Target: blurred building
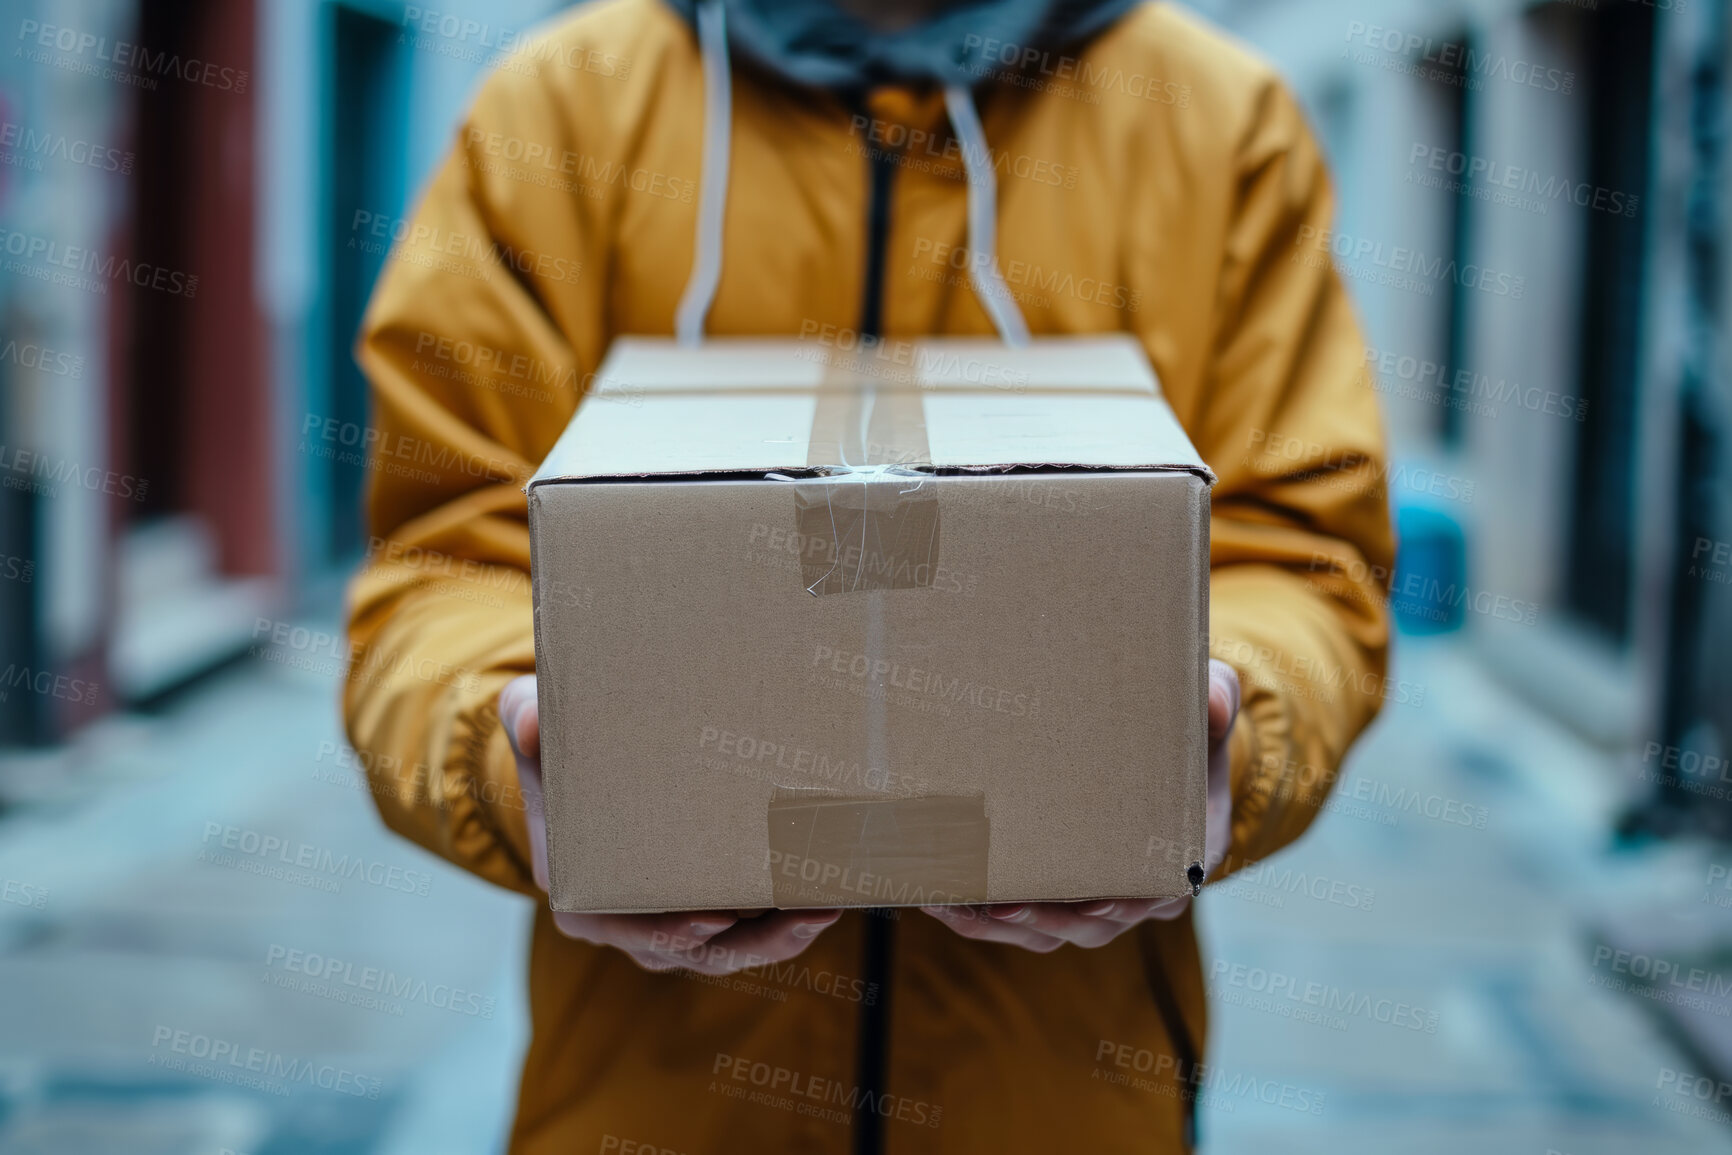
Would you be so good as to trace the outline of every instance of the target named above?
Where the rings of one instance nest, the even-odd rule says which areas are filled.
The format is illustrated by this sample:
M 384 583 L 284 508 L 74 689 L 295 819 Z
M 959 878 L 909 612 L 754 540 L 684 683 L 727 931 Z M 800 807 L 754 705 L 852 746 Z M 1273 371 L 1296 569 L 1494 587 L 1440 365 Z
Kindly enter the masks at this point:
M 10 7 L 6 32 L 14 47 L 0 62 L 0 330 L 5 403 L 0 418 L 0 649 L 10 666 L 0 690 L 0 744 L 51 742 L 93 715 L 154 700 L 247 649 L 261 626 L 342 577 L 364 547 L 361 507 L 367 395 L 350 350 L 367 295 L 418 186 L 444 148 L 477 79 L 556 5 L 544 0 L 441 3 L 437 8 L 362 0 L 121 0 L 106 2 L 23 1 Z
M 1463 627 L 1490 674 L 1621 756 L 1634 804 L 1626 829 L 1729 828 L 1724 757 L 1732 730 L 1728 540 L 1727 386 L 1725 209 L 1726 5 L 1718 0 L 1574 0 L 1217 1 L 1197 5 L 1269 55 L 1300 90 L 1328 147 L 1341 194 L 1336 232 L 1307 247 L 1331 256 L 1352 282 L 1373 349 L 1367 369 L 1382 393 L 1399 463 L 1390 479 L 1404 541 L 1393 606 L 1411 632 Z

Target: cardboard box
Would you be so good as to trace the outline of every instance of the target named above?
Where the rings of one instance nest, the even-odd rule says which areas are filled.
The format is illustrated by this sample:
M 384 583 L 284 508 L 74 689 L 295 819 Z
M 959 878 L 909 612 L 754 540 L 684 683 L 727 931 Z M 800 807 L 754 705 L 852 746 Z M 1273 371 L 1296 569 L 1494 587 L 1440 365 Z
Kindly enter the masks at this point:
M 649 338 L 617 341 L 574 420 L 528 486 L 552 907 L 563 912 L 892 905 L 1192 894 L 1204 855 L 1210 472 L 1187 439 L 1130 337 L 1044 339 L 1020 350 L 979 339 L 886 343 L 848 360 L 818 342 L 719 340 L 692 349 Z

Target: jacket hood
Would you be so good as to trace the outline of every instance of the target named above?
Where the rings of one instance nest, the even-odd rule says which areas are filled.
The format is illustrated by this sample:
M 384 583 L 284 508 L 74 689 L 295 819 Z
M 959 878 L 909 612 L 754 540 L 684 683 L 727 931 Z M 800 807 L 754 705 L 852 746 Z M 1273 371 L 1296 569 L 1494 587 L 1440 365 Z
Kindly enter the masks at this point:
M 825 0 L 725 0 L 730 48 L 752 63 L 803 86 L 841 92 L 858 91 L 885 84 L 975 85 L 995 73 L 1038 63 L 1044 54 L 1059 55 L 1104 29 L 1141 0 L 937 0 L 932 16 L 895 32 L 875 28 Z M 666 0 L 689 24 L 695 21 L 696 0 Z

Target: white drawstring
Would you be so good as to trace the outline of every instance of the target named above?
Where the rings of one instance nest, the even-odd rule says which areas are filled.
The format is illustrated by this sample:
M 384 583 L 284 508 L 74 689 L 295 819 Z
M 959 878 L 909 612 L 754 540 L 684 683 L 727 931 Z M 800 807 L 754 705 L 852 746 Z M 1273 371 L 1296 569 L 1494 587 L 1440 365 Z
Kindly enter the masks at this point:
M 676 313 L 675 335 L 681 344 L 697 344 L 703 337 L 706 319 L 719 285 L 731 134 L 731 82 L 723 0 L 701 0 L 697 7 L 697 29 L 702 61 L 705 108 L 704 116 L 701 184 L 693 268 Z
M 731 80 L 723 0 L 699 0 L 696 13 L 705 103 L 701 178 L 693 268 L 676 312 L 675 333 L 680 344 L 695 344 L 702 341 L 707 317 L 719 285 L 731 139 Z M 1028 344 L 1028 327 L 998 268 L 996 253 L 997 192 L 995 171 L 982 126 L 968 88 L 952 85 L 945 90 L 946 108 L 963 153 L 967 182 L 967 243 L 973 287 L 1001 339 L 1011 347 Z
M 982 126 L 968 88 L 954 84 L 945 89 L 946 107 L 963 154 L 968 186 L 967 219 L 969 264 L 975 290 L 1001 339 L 1009 346 L 1026 345 L 1030 339 L 1027 325 L 999 270 L 996 255 L 997 192 L 995 171 Z

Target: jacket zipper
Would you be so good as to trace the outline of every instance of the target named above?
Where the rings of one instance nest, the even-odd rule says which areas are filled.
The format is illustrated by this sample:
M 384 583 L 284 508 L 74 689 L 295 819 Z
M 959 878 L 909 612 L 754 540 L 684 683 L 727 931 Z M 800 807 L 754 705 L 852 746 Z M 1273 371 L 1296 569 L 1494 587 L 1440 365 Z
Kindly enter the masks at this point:
M 894 908 L 874 908 L 863 911 L 862 975 L 866 992 L 876 992 L 876 999 L 865 999 L 860 1003 L 856 1079 L 860 1101 L 873 1108 L 855 1113 L 854 1155 L 881 1155 L 883 1148 L 883 1117 L 875 1110 L 886 1084 L 894 933 L 899 912 Z M 883 337 L 884 288 L 891 196 L 899 154 L 881 149 L 871 153 L 866 257 L 859 331 L 862 340 Z M 1180 1072 L 1195 1071 L 1197 1048 L 1165 977 L 1149 974 L 1151 994 L 1169 1035 Z M 1198 1139 L 1195 1094 L 1183 1096 L 1183 1140 L 1186 1150 L 1194 1150 Z
M 1144 957 L 1146 979 L 1152 999 L 1165 1028 L 1174 1053 L 1182 1110 L 1182 1151 L 1196 1151 L 1200 1136 L 1197 1115 L 1197 1081 L 1198 1049 L 1171 985 L 1149 946 L 1144 942 L 1138 946 Z
M 893 907 L 863 911 L 862 975 L 866 992 L 875 992 L 877 997 L 860 1003 L 856 1081 L 861 1101 L 868 1109 L 855 1112 L 854 1155 L 881 1155 L 883 1148 L 883 1118 L 876 1108 L 886 1086 L 894 932 L 898 913 Z M 898 155 L 885 150 L 871 152 L 866 256 L 861 314 L 858 327 L 862 340 L 882 338 L 886 252 L 890 219 L 890 202 Z
M 895 170 L 901 155 L 881 149 L 872 152 L 869 174 L 869 205 L 868 209 L 866 262 L 859 329 L 863 338 L 877 338 L 882 336 L 884 279 L 890 217 L 890 203 Z

